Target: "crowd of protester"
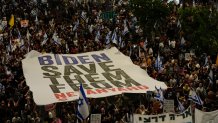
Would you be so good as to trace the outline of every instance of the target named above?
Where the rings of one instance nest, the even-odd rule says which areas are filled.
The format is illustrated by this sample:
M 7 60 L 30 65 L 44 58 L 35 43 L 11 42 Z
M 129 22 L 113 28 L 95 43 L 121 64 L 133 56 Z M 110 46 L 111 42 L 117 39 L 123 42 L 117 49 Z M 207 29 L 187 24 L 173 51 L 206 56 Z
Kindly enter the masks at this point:
M 212 111 L 218 109 L 218 67 L 208 54 L 203 54 L 200 56 L 195 55 L 192 49 L 190 49 L 190 43 L 177 25 L 178 19 L 174 13 L 171 18 L 170 16 L 168 25 L 164 26 L 165 31 L 155 34 L 151 37 L 143 37 L 143 32 L 137 22 L 137 19 L 129 9 L 127 0 L 110 0 L 86 2 L 79 2 L 76 0 L 40 0 L 33 0 L 29 1 L 21 0 L 1 0 L 0 3 L 0 81 L 0 123 L 20 123 L 18 122 L 29 123 L 52 122 L 73 123 L 77 121 L 76 113 L 77 105 L 76 101 L 60 103 L 50 105 L 56 110 L 48 110 L 43 106 L 37 106 L 34 102 L 31 92 L 26 84 L 23 73 L 21 61 L 29 51 L 34 50 L 44 53 L 52 53 L 73 54 L 101 50 L 115 46 L 123 53 L 131 58 L 134 64 L 141 66 L 153 78 L 166 83 L 168 87 L 164 92 L 164 99 L 175 99 L 175 112 L 179 112 L 178 107 L 178 99 L 186 108 L 190 106 L 196 107 L 204 111 Z M 163 112 L 160 102 L 153 98 L 155 94 L 150 95 L 146 94 L 124 94 L 116 96 L 97 99 L 89 99 L 90 105 L 90 114 L 98 113 L 102 114 L 102 123 L 121 123 L 130 122 L 131 114 L 135 113 L 144 114 L 159 114 Z M 188 99 L 190 90 L 195 90 L 204 102 L 203 106 L 192 104 Z M 101 14 L 107 11 L 113 11 L 117 14 L 112 18 L 102 18 Z M 156 66 L 155 63 L 158 54 L 162 62 L 161 68 Z M 21 25 L 20 20 L 28 20 L 28 25 Z M 112 34 L 116 30 L 117 39 L 112 39 Z M 9 21 L 14 15 L 14 24 L 10 25 Z M 186 57 L 185 53 L 191 53 L 190 57 Z M 125 27 L 130 31 L 125 34 Z M 211 71 L 214 76 L 210 79 Z

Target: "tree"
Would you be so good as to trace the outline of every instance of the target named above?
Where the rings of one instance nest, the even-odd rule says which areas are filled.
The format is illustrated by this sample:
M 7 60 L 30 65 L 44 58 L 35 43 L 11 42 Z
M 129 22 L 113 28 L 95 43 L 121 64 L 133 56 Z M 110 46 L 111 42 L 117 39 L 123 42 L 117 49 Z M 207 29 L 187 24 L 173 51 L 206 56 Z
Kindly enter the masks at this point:
M 132 10 L 134 14 L 139 20 L 139 25 L 143 28 L 145 37 L 146 36 L 151 36 L 151 33 L 156 30 L 155 29 L 154 26 L 163 25 L 166 23 L 166 18 L 170 13 L 170 8 L 164 5 L 162 1 L 160 0 L 130 0 L 130 7 Z
M 201 54 L 205 52 L 206 53 L 212 55 L 217 53 L 218 51 L 218 12 L 207 7 L 190 7 L 188 8 L 181 9 L 178 11 L 180 18 L 180 19 L 182 22 L 182 29 L 184 33 L 187 38 L 191 43 L 191 47 L 196 50 L 196 53 Z
M 142 27 L 144 34 L 145 37 L 151 37 L 153 32 L 154 33 L 156 34 L 161 32 L 158 31 L 167 31 L 160 28 L 167 29 L 168 22 L 169 18 L 172 14 L 176 15 L 177 19 L 179 19 L 181 23 L 181 27 L 182 27 L 180 31 L 182 31 L 185 37 L 190 44 L 191 48 L 194 49 L 197 54 L 201 54 L 205 52 L 208 54 L 213 55 L 217 53 L 218 51 L 218 13 L 215 9 L 211 9 L 211 6 L 195 6 L 197 7 L 189 6 L 185 6 L 181 8 L 177 8 L 176 12 L 174 8 L 175 6 L 174 2 L 166 4 L 161 0 L 130 0 L 130 6 L 131 10 L 137 18 L 138 18 L 139 22 L 138 24 Z M 155 25 L 158 27 L 154 28 L 154 26 Z

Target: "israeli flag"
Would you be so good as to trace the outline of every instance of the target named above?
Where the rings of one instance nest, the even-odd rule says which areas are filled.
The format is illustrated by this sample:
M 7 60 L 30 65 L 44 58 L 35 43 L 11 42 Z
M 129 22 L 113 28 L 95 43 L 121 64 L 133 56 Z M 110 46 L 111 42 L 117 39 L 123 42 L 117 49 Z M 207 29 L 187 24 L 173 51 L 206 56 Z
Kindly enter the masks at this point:
M 106 36 L 105 44 L 108 45 L 110 42 L 111 33 L 112 33 L 110 30 Z
M 61 45 L 60 39 L 58 37 L 57 33 L 55 31 L 52 37 L 54 45 L 55 44 Z
M 82 11 L 81 16 L 82 19 L 85 20 L 86 20 L 86 12 Z
M 123 0 L 119 0 L 118 4 L 120 7 L 123 3 Z
M 118 41 L 119 47 L 121 47 L 122 43 L 122 37 L 120 35 Z
M 79 21 L 78 19 L 73 28 L 73 31 L 77 30 L 77 29 L 79 25 Z
M 21 40 L 21 34 L 19 30 L 20 29 L 17 29 L 18 35 L 18 39 Z
M 144 42 L 144 44 L 143 48 L 146 49 L 148 43 L 147 38 L 146 38 Z
M 203 101 L 201 99 L 196 93 L 196 92 L 192 90 L 191 92 L 190 90 L 189 99 L 187 100 L 190 100 L 199 105 L 203 105 Z
M 125 46 L 125 41 L 122 41 L 121 46 L 119 47 L 124 48 Z
M 208 57 L 206 55 L 205 60 L 204 67 L 205 67 L 210 64 L 208 62 Z
M 127 26 L 124 26 L 124 29 L 122 35 L 124 35 L 125 36 L 129 31 Z
M 69 53 L 69 50 L 68 43 L 65 44 L 66 52 L 67 53 Z
M 154 98 L 162 102 L 164 101 L 163 90 L 160 88 L 159 90 L 155 85 L 155 88 L 157 92 L 156 96 Z
M 210 84 L 213 84 L 213 70 L 211 68 L 208 76 Z
M 86 119 L 89 115 L 89 108 L 88 101 L 85 94 L 82 84 L 80 84 L 79 96 L 78 105 L 78 109 L 77 107 L 78 112 L 77 113 L 77 117 L 82 121 Z
M 162 70 L 162 60 L 160 58 L 159 53 L 155 62 L 155 69 L 156 67 L 158 71 Z
M 25 47 L 24 42 L 24 40 L 22 38 L 20 41 L 20 49 L 23 49 Z
M 177 97 L 178 104 L 178 108 L 180 112 L 182 112 L 186 109 L 185 108 L 179 100 Z
M 98 30 L 95 37 L 95 41 L 98 42 L 99 42 L 100 36 L 100 30 Z
M 177 23 L 177 27 L 181 28 L 181 23 L 179 19 L 178 19 Z
M 185 41 L 184 37 L 182 37 L 180 42 L 182 46 L 184 45 L 186 41 Z
M 39 22 L 37 15 L 36 14 L 35 20 L 35 22 L 38 26 Z
M 118 44 L 117 35 L 116 31 L 114 29 L 114 32 L 112 36 L 112 42 L 117 45 Z
M 31 35 L 31 33 L 30 35 L 29 30 L 27 30 L 26 37 L 29 42 Z
M 93 25 L 89 25 L 89 32 L 92 33 L 93 29 Z
M 41 46 L 44 46 L 42 45 L 46 44 L 46 41 L 47 43 L 48 37 L 46 33 L 45 33 L 43 37 L 43 42 L 41 42 Z

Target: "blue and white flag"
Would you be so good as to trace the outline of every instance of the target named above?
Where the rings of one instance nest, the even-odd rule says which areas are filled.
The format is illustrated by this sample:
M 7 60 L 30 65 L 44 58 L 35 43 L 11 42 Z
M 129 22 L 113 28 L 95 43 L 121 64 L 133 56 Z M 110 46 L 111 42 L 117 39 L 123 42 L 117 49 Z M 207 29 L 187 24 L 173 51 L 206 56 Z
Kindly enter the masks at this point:
M 18 39 L 21 40 L 21 34 L 19 29 L 17 29 L 18 35 Z
M 32 15 L 30 16 L 36 16 L 38 14 L 38 10 L 35 8 L 32 9 L 30 14 Z
M 95 37 L 95 41 L 98 42 L 99 42 L 100 36 L 100 30 L 98 30 Z
M 119 47 L 124 48 L 125 46 L 125 41 L 122 41 L 121 46 Z
M 164 101 L 163 90 L 160 88 L 159 90 L 155 85 L 155 88 L 157 92 L 157 93 L 154 98 L 162 102 Z
M 180 43 L 182 47 L 184 45 L 186 41 L 185 41 L 184 37 L 182 37 Z
M 195 4 L 195 0 L 193 0 L 193 7 L 197 6 Z
M 120 35 L 118 41 L 119 47 L 121 47 L 122 43 L 122 37 Z
M 24 42 L 24 40 L 22 38 L 20 41 L 20 49 L 23 49 L 25 47 Z
M 203 101 L 201 99 L 196 93 L 195 91 L 191 90 L 189 95 L 189 99 L 187 100 L 190 100 L 199 105 L 203 105 Z
M 35 22 L 38 26 L 39 22 L 37 15 L 36 14 L 35 20 Z
M 92 33 L 93 29 L 93 25 L 92 24 L 88 26 L 89 28 L 89 32 Z
M 73 28 L 73 31 L 77 30 L 77 29 L 79 25 L 79 21 L 78 19 Z
M 118 44 L 118 40 L 116 30 L 114 30 L 112 37 L 112 42 L 117 45 Z
M 125 36 L 129 31 L 127 26 L 125 25 L 124 24 L 124 29 L 122 33 L 122 35 L 124 35 Z
M 82 11 L 81 16 L 81 17 L 85 22 L 86 18 L 86 12 Z
M 41 45 L 42 47 L 45 43 L 46 45 L 46 43 L 48 39 L 48 37 L 46 33 L 45 33 L 43 37 L 43 42 L 42 40 Z
M 159 53 L 155 61 L 155 69 L 156 67 L 158 71 L 162 70 L 162 60 L 160 58 Z
M 148 41 L 147 42 L 147 37 L 144 42 L 144 44 L 143 48 L 146 49 Z
M 180 102 L 178 98 L 177 97 L 178 104 L 178 108 L 180 112 L 182 112 L 186 109 L 185 108 L 181 102 Z
M 69 53 L 69 49 L 67 41 L 65 45 L 66 51 L 66 53 Z
M 30 40 L 31 34 L 30 35 L 29 30 L 27 30 L 26 37 L 29 43 Z
M 88 101 L 85 94 L 82 84 L 80 84 L 79 96 L 78 105 L 78 109 L 77 107 L 78 112 L 77 113 L 77 117 L 82 121 L 86 119 L 89 115 L 89 108 Z
M 205 60 L 204 66 L 205 68 L 208 64 L 209 66 L 208 58 L 206 55 Z
M 154 25 L 154 29 L 156 29 L 157 25 L 157 20 Z
M 210 84 L 213 84 L 213 70 L 211 68 L 208 76 Z
M 177 23 L 177 27 L 181 28 L 181 23 L 179 19 L 178 19 Z
M 110 42 L 111 33 L 112 33 L 110 30 L 106 36 L 105 44 L 108 45 Z
M 118 4 L 120 7 L 123 3 L 123 0 L 119 0 Z
M 57 33 L 55 31 L 52 37 L 54 45 L 55 44 L 61 45 L 60 39 L 58 37 Z

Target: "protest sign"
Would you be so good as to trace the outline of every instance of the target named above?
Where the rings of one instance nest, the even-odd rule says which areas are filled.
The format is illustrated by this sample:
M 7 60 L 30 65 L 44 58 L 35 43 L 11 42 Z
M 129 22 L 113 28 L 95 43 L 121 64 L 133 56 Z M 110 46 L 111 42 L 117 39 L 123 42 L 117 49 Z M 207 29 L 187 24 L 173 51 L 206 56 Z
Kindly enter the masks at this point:
M 78 92 L 80 83 L 82 83 L 86 94 L 88 98 L 97 98 L 109 96 L 116 95 L 124 93 L 145 93 L 148 91 L 155 91 L 155 86 L 159 88 L 166 89 L 167 87 L 165 83 L 157 81 L 150 77 L 148 75 L 145 70 L 142 69 L 138 66 L 133 64 L 130 58 L 121 53 L 118 49 L 112 47 L 111 49 L 99 51 L 83 53 L 81 54 L 41 54 L 37 56 L 32 57 L 29 53 L 28 57 L 22 60 L 22 65 L 24 74 L 27 84 L 30 88 L 33 93 L 34 102 L 38 105 L 44 105 L 53 103 L 58 102 L 73 101 L 78 99 Z
M 133 120 L 134 122 L 132 123 L 192 123 L 192 116 L 191 109 L 190 107 L 187 109 L 182 113 L 181 114 L 167 113 L 156 115 L 148 115 L 134 114 L 133 116 Z
M 166 100 L 165 98 L 163 106 L 163 111 L 166 113 L 172 112 L 173 114 L 174 110 L 174 100 Z
M 91 118 L 90 123 L 101 123 L 101 114 L 91 114 Z
M 185 60 L 189 61 L 189 60 L 193 59 L 191 57 L 191 54 L 189 53 L 185 53 Z
M 204 112 L 200 110 L 196 109 L 195 110 L 195 123 L 218 123 L 218 110 L 210 112 Z

